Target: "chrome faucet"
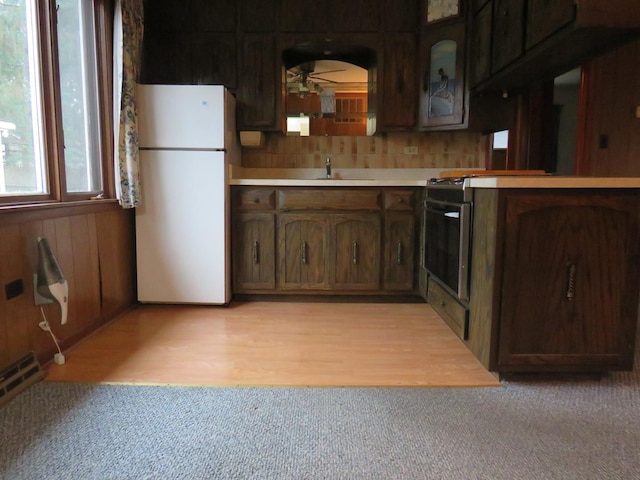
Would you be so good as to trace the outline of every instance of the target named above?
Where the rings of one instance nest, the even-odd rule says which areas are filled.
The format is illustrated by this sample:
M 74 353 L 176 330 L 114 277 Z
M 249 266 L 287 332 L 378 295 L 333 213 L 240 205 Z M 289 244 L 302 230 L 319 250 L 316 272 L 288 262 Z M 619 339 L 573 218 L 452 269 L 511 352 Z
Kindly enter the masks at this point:
M 331 159 L 330 157 L 326 157 L 325 163 L 326 169 L 326 178 L 328 179 L 332 178 L 331 165 Z

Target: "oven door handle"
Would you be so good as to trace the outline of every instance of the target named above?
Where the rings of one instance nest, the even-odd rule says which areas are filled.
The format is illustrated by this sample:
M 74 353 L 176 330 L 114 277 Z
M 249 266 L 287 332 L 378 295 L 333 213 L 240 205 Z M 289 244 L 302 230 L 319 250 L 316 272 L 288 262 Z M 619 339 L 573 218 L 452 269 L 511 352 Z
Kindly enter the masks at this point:
M 448 208 L 431 208 L 428 206 L 425 207 L 425 212 L 431 213 L 444 216 L 449 218 L 453 218 L 460 219 L 460 213 L 464 205 L 450 206 L 449 204 Z
M 440 210 L 431 209 L 429 205 L 434 205 L 443 208 L 451 208 L 458 209 L 467 203 L 455 203 L 446 201 L 438 200 L 434 200 L 429 198 L 424 201 L 424 207 L 431 210 L 436 211 Z

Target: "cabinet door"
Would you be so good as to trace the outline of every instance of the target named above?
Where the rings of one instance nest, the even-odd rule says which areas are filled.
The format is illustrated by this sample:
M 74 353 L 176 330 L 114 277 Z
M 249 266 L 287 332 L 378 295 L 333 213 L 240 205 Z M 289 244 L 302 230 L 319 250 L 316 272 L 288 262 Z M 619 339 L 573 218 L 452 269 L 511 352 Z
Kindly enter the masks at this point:
M 380 7 L 379 2 L 368 0 L 352 0 L 348 1 L 340 0 L 329 0 L 331 17 L 329 29 L 334 32 L 375 32 L 379 31 L 380 17 Z
M 242 41 L 238 63 L 238 90 L 237 94 L 238 112 L 238 128 L 269 130 L 276 128 L 278 113 L 276 107 L 279 103 L 280 91 L 277 87 L 277 82 L 275 50 L 275 43 L 272 35 L 245 35 Z
M 470 85 L 473 87 L 482 81 L 488 78 L 491 72 L 491 38 L 492 16 L 493 12 L 492 3 L 488 3 L 472 18 L 471 29 L 471 37 L 470 46 L 471 50 L 470 73 Z
M 527 32 L 526 47 L 529 49 L 575 19 L 576 5 L 576 0 L 528 0 Z
M 191 13 L 191 21 L 194 31 L 209 32 L 235 32 L 237 15 L 237 0 L 190 0 L 190 4 L 189 9 Z M 173 2 L 176 6 L 180 5 L 180 8 L 184 8 L 182 2 Z
M 277 0 L 239 0 L 239 28 L 244 32 L 274 32 L 276 27 Z
M 275 217 L 273 213 L 239 213 L 234 216 L 232 252 L 234 288 L 235 293 L 251 290 L 275 289 Z
M 492 64 L 492 71 L 496 72 L 521 56 L 524 51 L 524 0 L 494 0 L 493 37 Z
M 398 4 L 397 0 L 382 0 L 381 5 L 381 9 L 382 13 L 381 18 L 384 30 L 388 32 L 415 32 L 418 21 L 420 17 L 418 5 L 423 0 L 405 0 L 402 5 L 402 8 L 398 8 Z
M 182 32 L 178 33 L 152 30 L 148 29 L 145 34 L 142 58 L 141 80 L 145 83 L 172 84 L 193 84 L 192 69 L 191 35 Z
M 384 221 L 384 244 L 383 267 L 383 289 L 389 291 L 413 291 L 414 281 L 414 260 L 415 236 L 415 219 L 413 213 L 405 213 L 395 212 L 385 214 Z
M 329 8 L 329 0 L 280 0 L 280 24 L 282 32 L 324 32 L 329 31 L 329 20 L 331 17 Z
M 377 117 L 378 126 L 381 131 L 398 130 L 406 130 L 414 127 L 416 119 L 416 104 L 415 100 L 417 91 L 416 70 L 416 37 L 412 34 L 389 34 L 385 36 L 384 48 L 383 65 L 378 74 L 382 76 L 378 94 L 381 102 Z
M 421 42 L 420 56 L 421 70 L 420 112 L 420 130 L 463 128 L 466 124 L 467 119 L 465 108 L 466 99 L 465 70 L 465 22 L 458 23 L 442 27 L 438 27 L 423 35 Z
M 329 249 L 329 223 L 327 215 L 317 214 L 280 214 L 278 221 L 279 267 L 279 282 L 282 289 L 297 290 L 329 289 L 327 261 Z
M 335 267 L 333 285 L 333 289 L 356 290 L 378 290 L 380 282 L 380 249 L 381 239 L 380 216 L 376 214 L 337 214 L 332 216 L 333 220 L 333 241 L 335 257 L 332 262 Z
M 192 54 L 193 58 L 193 79 L 195 84 L 222 85 L 231 89 L 235 89 L 237 85 L 236 58 L 237 58 L 236 39 L 235 34 L 224 34 L 204 32 L 194 34 L 194 46 Z
M 631 367 L 632 363 L 638 300 L 638 210 L 637 195 L 586 195 L 551 193 L 537 195 L 524 193 L 508 193 L 506 200 L 504 271 L 498 352 L 498 364 L 503 371 L 515 366 L 523 370 L 558 366 L 568 369 Z

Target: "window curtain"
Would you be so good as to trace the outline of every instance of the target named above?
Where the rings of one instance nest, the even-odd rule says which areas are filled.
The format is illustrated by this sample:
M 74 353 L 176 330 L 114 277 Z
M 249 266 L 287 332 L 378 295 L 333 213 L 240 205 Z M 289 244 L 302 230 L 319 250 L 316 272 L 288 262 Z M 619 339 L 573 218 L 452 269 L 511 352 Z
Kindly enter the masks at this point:
M 139 154 L 137 120 L 135 97 L 135 87 L 138 79 L 141 62 L 142 43 L 144 26 L 143 0 L 116 0 L 114 23 L 114 46 L 113 50 L 114 60 L 114 150 L 116 194 L 121 206 L 125 208 L 133 208 L 139 206 L 141 202 L 139 167 Z

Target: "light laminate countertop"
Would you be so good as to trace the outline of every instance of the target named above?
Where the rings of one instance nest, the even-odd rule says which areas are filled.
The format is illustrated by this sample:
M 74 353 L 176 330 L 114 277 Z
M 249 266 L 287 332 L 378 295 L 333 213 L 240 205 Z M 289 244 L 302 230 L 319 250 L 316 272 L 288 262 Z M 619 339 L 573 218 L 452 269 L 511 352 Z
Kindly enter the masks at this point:
M 549 188 L 553 189 L 560 188 L 640 188 L 640 177 L 592 177 L 570 176 L 558 176 L 550 175 L 532 176 L 527 175 L 523 176 L 507 176 L 475 177 L 469 179 L 469 186 L 475 188 Z
M 324 179 L 325 169 L 247 168 L 233 167 L 230 172 L 229 184 L 251 186 L 298 187 L 425 187 L 429 179 L 446 174 L 448 169 L 338 169 L 332 169 L 333 179 Z M 467 180 L 469 186 L 476 188 L 625 188 L 640 188 L 640 177 L 596 177 L 537 175 L 498 175 L 472 177 Z M 451 171 L 460 172 L 460 169 Z

